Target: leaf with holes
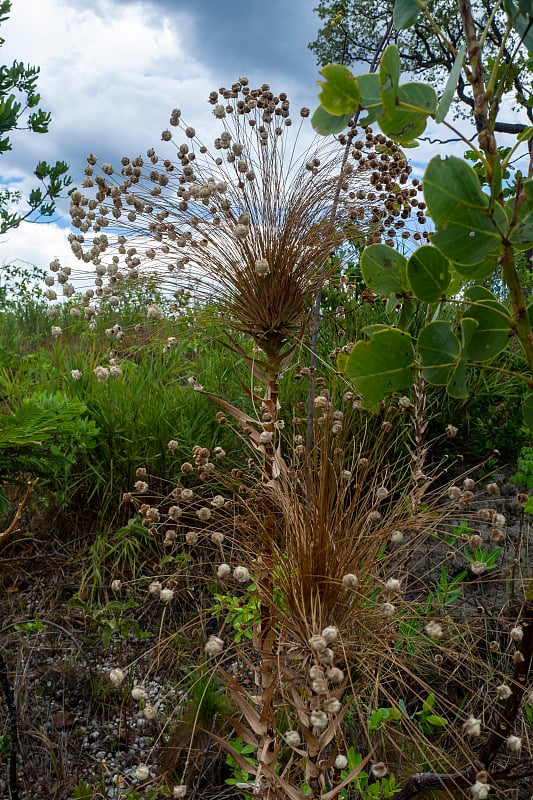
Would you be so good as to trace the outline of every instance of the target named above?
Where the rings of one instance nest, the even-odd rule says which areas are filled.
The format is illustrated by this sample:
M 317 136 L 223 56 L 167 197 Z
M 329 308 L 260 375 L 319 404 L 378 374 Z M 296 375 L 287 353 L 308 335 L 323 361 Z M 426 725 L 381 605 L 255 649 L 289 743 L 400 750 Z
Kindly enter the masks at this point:
M 327 80 L 317 82 L 322 87 L 319 96 L 321 106 L 330 114 L 338 116 L 354 113 L 359 107 L 361 100 L 361 94 L 356 81 L 347 67 L 339 64 L 331 64 L 322 68 L 320 72 Z

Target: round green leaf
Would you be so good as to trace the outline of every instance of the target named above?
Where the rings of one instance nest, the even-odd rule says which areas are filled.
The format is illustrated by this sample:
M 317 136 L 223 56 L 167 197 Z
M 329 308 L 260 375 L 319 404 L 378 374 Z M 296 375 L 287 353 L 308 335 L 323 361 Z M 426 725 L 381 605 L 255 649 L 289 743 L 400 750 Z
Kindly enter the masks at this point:
M 511 332 L 511 320 L 508 316 L 507 309 L 501 303 L 490 301 L 485 301 L 477 305 L 468 307 L 464 314 L 470 319 L 475 320 L 478 324 L 465 350 L 466 357 L 470 360 L 478 362 L 487 361 L 499 354 L 507 346 Z
M 414 294 L 418 299 L 429 303 L 434 302 L 444 297 L 450 281 L 450 267 L 448 259 L 435 247 L 428 245 L 423 245 L 415 251 L 407 263 L 407 275 L 409 283 Z
M 364 407 L 372 409 L 377 407 L 380 401 L 393 392 L 410 386 L 413 380 L 412 371 L 415 363 L 413 346 L 409 335 L 391 327 L 390 329 L 377 331 L 368 342 L 361 340 L 356 343 L 348 357 L 346 365 L 346 376 L 353 381 L 356 389 L 362 395 Z
M 460 217 L 466 207 L 481 209 L 487 208 L 489 203 L 488 196 L 482 191 L 480 183 L 474 170 L 463 160 L 453 156 L 442 159 L 436 155 L 428 164 L 423 177 L 424 197 L 427 204 L 429 213 L 437 227 L 450 222 L 460 223 Z
M 348 68 L 339 64 L 331 64 L 322 68 L 320 72 L 327 80 L 317 82 L 322 87 L 319 97 L 322 107 L 329 113 L 336 116 L 351 115 L 358 109 L 361 99 L 361 95 L 357 83 Z
M 413 25 L 422 10 L 420 5 L 414 0 L 396 0 L 393 10 L 393 21 L 394 27 L 398 30 L 409 28 Z
M 451 377 L 454 367 L 461 352 L 461 345 L 459 339 L 453 332 L 450 323 L 445 321 L 436 321 L 430 323 L 422 329 L 418 339 L 417 348 L 421 358 L 424 377 L 431 385 L 446 385 Z
M 400 72 L 400 59 L 397 45 L 391 44 L 386 49 L 380 61 L 378 78 L 381 98 L 386 113 L 392 112 L 396 103 L 398 91 L 398 87 Z
M 341 132 L 346 128 L 351 115 L 341 115 L 339 116 L 333 115 L 328 112 L 320 105 L 314 112 L 311 120 L 313 128 L 320 134 L 325 136 L 335 134 Z
M 379 79 L 377 73 L 367 73 L 357 76 L 356 80 L 361 96 L 361 107 L 368 112 L 365 118 L 360 120 L 362 125 L 368 125 L 376 121 L 383 112 L 383 108 L 379 85 Z
M 397 103 L 390 112 L 384 114 L 378 118 L 378 123 L 383 133 L 401 144 L 409 143 L 423 133 L 426 127 L 428 115 L 432 114 L 436 107 L 438 100 L 436 93 L 432 87 L 426 84 L 418 83 L 408 83 L 398 87 L 398 94 Z
M 381 244 L 372 244 L 364 250 L 361 260 L 361 269 L 364 280 L 367 286 L 378 295 L 385 296 L 392 294 L 401 296 L 408 291 L 408 287 L 406 270 L 407 260 L 403 255 L 387 245 Z

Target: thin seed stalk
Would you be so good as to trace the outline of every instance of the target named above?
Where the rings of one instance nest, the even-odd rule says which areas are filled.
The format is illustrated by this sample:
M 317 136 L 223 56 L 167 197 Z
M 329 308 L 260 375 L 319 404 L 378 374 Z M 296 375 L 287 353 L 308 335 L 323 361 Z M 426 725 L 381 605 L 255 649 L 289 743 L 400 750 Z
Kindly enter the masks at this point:
M 274 591 L 273 574 L 274 528 L 273 515 L 267 510 L 263 521 L 261 549 L 258 559 L 257 589 L 260 606 L 260 621 L 257 633 L 257 641 L 260 658 L 259 680 L 260 684 L 260 718 L 265 727 L 265 731 L 261 737 L 258 752 L 258 763 L 268 768 L 268 772 L 273 771 L 277 755 L 276 738 L 276 728 L 273 710 L 273 692 L 277 674 L 276 641 L 276 632 L 273 622 L 274 609 L 273 604 Z M 264 424 L 264 430 L 274 434 L 277 414 L 279 391 L 279 373 L 275 372 L 269 376 L 262 404 L 263 413 L 269 417 Z M 267 482 L 275 478 L 275 446 L 272 441 L 265 445 L 263 480 Z M 260 771 L 256 780 L 255 793 L 260 796 L 271 797 L 270 780 L 262 781 Z

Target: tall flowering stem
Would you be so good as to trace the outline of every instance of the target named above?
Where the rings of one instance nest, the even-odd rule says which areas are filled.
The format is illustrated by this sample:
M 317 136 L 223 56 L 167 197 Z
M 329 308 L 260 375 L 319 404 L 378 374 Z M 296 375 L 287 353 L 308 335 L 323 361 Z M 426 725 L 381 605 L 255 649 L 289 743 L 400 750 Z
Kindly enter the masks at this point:
M 255 419 L 221 398 L 213 398 L 242 425 L 250 443 L 261 455 L 263 484 L 275 483 L 286 470 L 278 442 L 280 424 L 279 381 L 311 321 L 314 302 L 331 273 L 324 266 L 345 242 L 371 235 L 380 238 L 385 229 L 383 223 L 394 207 L 396 216 L 410 208 L 411 189 L 403 188 L 409 172 L 402 152 L 382 136 L 377 140 L 368 128 L 360 139 L 355 127 L 339 140 L 316 139 L 306 121 L 310 110 L 302 108 L 294 125 L 286 93 L 274 94 L 266 83 L 253 90 L 244 77 L 230 87 L 211 92 L 209 99 L 216 123 L 222 128 L 208 149 L 192 127 L 183 122 L 180 109 L 174 109 L 161 138 L 168 155 L 161 155 L 150 147 L 145 156 L 123 157 L 119 171 L 106 162 L 98 170 L 96 156 L 89 155 L 82 190 L 94 190 L 91 199 L 78 190 L 72 194 L 71 215 L 76 232 L 69 237 L 74 254 L 95 268 L 94 288 L 85 293 L 87 306 L 96 298 L 116 308 L 120 305 L 120 289 L 142 281 L 146 271 L 168 292 L 191 291 L 196 301 L 213 303 L 222 312 L 231 340 L 229 346 L 246 361 L 255 382 L 263 385 L 262 395 L 250 394 L 260 412 Z M 272 701 L 277 674 L 277 635 L 274 624 L 273 570 L 277 544 L 273 510 L 267 502 L 262 511 L 261 542 L 255 561 L 261 617 L 255 640 L 259 656 L 259 766 L 256 794 L 270 798 L 277 748 Z M 242 335 L 253 340 L 252 354 Z

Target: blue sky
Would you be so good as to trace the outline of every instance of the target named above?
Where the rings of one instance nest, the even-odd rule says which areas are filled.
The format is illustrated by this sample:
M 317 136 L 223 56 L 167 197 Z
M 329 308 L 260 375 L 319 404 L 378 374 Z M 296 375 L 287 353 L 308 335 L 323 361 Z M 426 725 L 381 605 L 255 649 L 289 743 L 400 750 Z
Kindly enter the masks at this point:
M 181 107 L 185 118 L 199 130 L 212 123 L 211 108 L 206 102 L 209 91 L 231 83 L 241 75 L 247 75 L 253 83 L 269 82 L 275 91 L 286 91 L 295 105 L 316 106 L 318 70 L 307 44 L 315 38 L 319 22 L 313 11 L 315 0 L 188 0 L 91 0 L 13 0 L 10 18 L 2 27 L 2 63 L 9 64 L 15 59 L 41 66 L 39 85 L 43 108 L 53 113 L 50 134 L 43 136 L 21 132 L 13 136 L 13 152 L 0 157 L 0 180 L 28 190 L 33 184 L 32 173 L 38 160 L 66 160 L 70 165 L 74 183 L 81 182 L 86 155 L 94 151 L 100 159 L 117 163 L 123 154 L 134 155 L 158 144 L 172 107 Z M 17 259 L 45 267 L 55 257 L 76 267 L 66 239 L 67 203 L 61 204 L 57 221 L 40 226 L 26 224 L 2 237 L 0 263 Z

